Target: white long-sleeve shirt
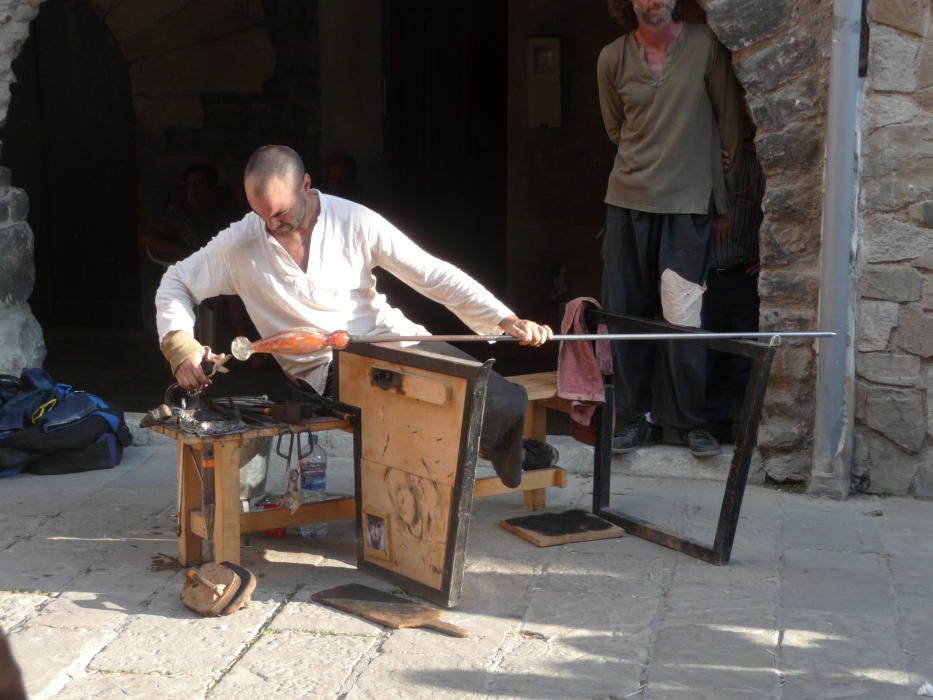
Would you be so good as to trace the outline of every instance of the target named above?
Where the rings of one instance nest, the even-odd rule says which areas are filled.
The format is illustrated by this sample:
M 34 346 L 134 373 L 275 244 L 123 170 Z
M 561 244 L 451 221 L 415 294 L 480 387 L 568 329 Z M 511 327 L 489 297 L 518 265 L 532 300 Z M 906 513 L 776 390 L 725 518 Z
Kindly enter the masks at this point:
M 359 204 L 318 192 L 320 211 L 310 237 L 308 268 L 305 272 L 273 237 L 266 233 L 262 219 L 252 212 L 222 231 L 203 248 L 167 270 L 156 294 L 157 323 L 160 343 L 169 332 L 182 330 L 193 334 L 195 304 L 218 294 L 239 294 L 260 335 L 265 336 L 291 327 L 308 326 L 327 332 L 346 330 L 351 334 L 386 334 L 425 335 L 429 332 L 387 303 L 385 296 L 377 292 L 373 268 L 382 267 L 424 295 L 448 308 L 476 333 L 483 335 L 499 334 L 498 322 L 514 314 L 482 285 L 452 265 L 429 255 L 380 215 Z M 322 391 L 332 353 L 328 350 L 305 356 L 276 356 L 284 370 Z

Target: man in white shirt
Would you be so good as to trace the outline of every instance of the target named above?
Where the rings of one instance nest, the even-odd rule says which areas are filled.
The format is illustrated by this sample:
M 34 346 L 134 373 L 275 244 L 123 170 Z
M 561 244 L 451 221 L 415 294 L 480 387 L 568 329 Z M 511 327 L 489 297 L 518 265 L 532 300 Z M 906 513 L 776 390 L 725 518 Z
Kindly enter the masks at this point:
M 219 233 L 203 248 L 167 270 L 156 294 L 157 324 L 162 349 L 179 384 L 190 391 L 211 384 L 200 368 L 205 349 L 193 336 L 194 307 L 204 299 L 221 294 L 238 294 L 262 337 L 291 327 L 310 326 L 328 332 L 344 330 L 361 335 L 389 334 L 428 335 L 427 329 L 409 320 L 377 292 L 373 268 L 382 267 L 429 298 L 444 305 L 476 333 L 486 335 L 505 332 L 526 345 L 539 346 L 552 336 L 551 328 L 518 317 L 477 282 L 457 268 L 426 253 L 381 216 L 363 206 L 313 190 L 299 154 L 284 146 L 263 146 L 252 155 L 245 169 L 244 186 L 252 212 Z M 492 372 L 487 389 L 487 404 L 480 446 L 508 486 L 520 483 L 522 422 L 528 399 L 523 389 Z M 305 356 L 276 357 L 287 375 L 325 394 L 332 352 L 328 350 Z M 428 349 L 445 351 L 432 342 Z M 450 347 L 448 354 L 464 354 Z

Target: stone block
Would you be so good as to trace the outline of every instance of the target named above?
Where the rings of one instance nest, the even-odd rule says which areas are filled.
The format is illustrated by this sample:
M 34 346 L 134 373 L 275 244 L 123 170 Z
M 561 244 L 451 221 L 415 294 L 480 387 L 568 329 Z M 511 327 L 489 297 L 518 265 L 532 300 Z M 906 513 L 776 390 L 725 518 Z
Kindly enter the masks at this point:
M 755 0 L 712 0 L 706 6 L 708 23 L 722 43 L 733 51 L 746 47 L 786 30 L 796 19 L 796 0 L 776 0 L 763 4 Z
M 915 497 L 927 500 L 933 500 L 933 459 L 928 458 L 920 461 L 914 483 L 913 494 Z
M 910 223 L 904 222 L 889 215 L 880 215 L 876 214 L 867 216 L 864 223 L 861 245 L 861 259 L 867 263 L 892 262 L 919 258 L 926 261 L 928 253 L 933 253 L 933 231 L 918 227 Z
M 16 222 L 25 221 L 28 215 L 29 209 L 29 199 L 27 193 L 23 190 L 19 188 L 10 188 L 8 192 L 9 210 L 9 217 L 11 221 Z
M 920 299 L 924 282 L 923 275 L 913 268 L 905 266 L 893 266 L 869 265 L 864 271 L 859 282 L 859 289 L 862 296 L 868 298 L 902 302 L 916 301 Z
M 916 70 L 916 80 L 917 88 L 922 90 L 933 86 L 933 36 L 929 32 L 922 42 L 919 51 Z
M 789 452 L 780 452 L 762 451 L 763 466 L 766 475 L 771 479 L 778 482 L 794 482 L 809 481 L 812 467 L 812 456 L 809 449 L 796 449 Z
M 872 386 L 868 391 L 865 407 L 865 423 L 898 445 L 911 452 L 916 453 L 924 442 L 927 431 L 927 416 L 923 403 L 923 393 L 918 389 L 898 389 L 886 387 Z
M 921 359 L 914 355 L 875 352 L 873 353 L 859 353 L 856 362 L 856 370 L 858 375 L 875 383 L 911 387 L 920 385 L 922 381 L 921 374 Z
M 772 374 L 792 380 L 804 380 L 813 376 L 814 368 L 814 356 L 812 348 L 786 345 L 781 348 L 776 354 L 772 366 Z
M 919 304 L 910 304 L 900 310 L 899 325 L 894 337 L 894 342 L 899 348 L 926 358 L 933 356 L 933 315 L 925 313 Z
M 933 120 L 916 123 L 892 125 L 877 129 L 865 141 L 861 180 L 864 190 L 864 200 L 867 210 L 892 211 L 903 209 L 918 201 L 933 199 Z
M 734 69 L 737 77 L 750 94 L 760 94 L 774 91 L 779 85 L 798 73 L 810 68 L 819 60 L 820 53 L 815 36 L 801 32 L 784 34 L 781 41 L 771 43 L 734 64 Z
M 769 300 L 763 298 L 760 319 L 761 330 L 800 331 L 813 329 L 817 321 L 817 311 L 814 299 L 814 305 L 810 308 L 782 306 L 772 307 L 768 305 Z
M 0 225 L 5 224 L 9 222 L 9 211 L 10 213 L 9 199 L 4 195 L 0 193 Z
M 823 93 L 814 76 L 808 74 L 799 82 L 785 87 L 773 94 L 761 95 L 747 99 L 754 122 L 759 129 L 765 131 L 777 131 L 785 128 L 792 123 L 818 115 L 823 109 L 821 98 Z
M 27 223 L 22 221 L 0 228 L 0 306 L 24 303 L 32 293 L 35 277 L 35 271 L 33 257 L 33 234 Z
M 878 93 L 871 92 L 865 99 L 863 117 L 869 132 L 881 127 L 913 121 L 920 113 L 920 109 L 917 103 L 906 95 Z
M 817 278 L 803 272 L 772 269 L 763 269 L 759 278 L 759 291 L 761 296 L 768 299 L 772 303 L 785 303 L 796 304 L 808 302 L 817 298 L 819 293 L 819 282 Z
M 803 421 L 796 418 L 779 416 L 769 416 L 760 426 L 758 436 L 758 443 L 761 449 L 790 449 L 796 447 L 809 438 L 809 431 Z
M 871 431 L 865 431 L 864 436 L 868 452 L 868 476 L 864 487 L 866 492 L 875 494 L 898 495 L 907 495 L 922 462 L 917 455 L 906 452 L 883 437 Z
M 802 166 L 812 167 L 817 164 L 822 156 L 823 144 L 822 132 L 819 126 L 813 123 L 797 123 L 783 131 L 766 134 L 756 140 L 759 158 L 765 170 L 772 168 L 782 171 L 796 169 Z
M 933 228 L 933 200 L 926 200 L 928 201 L 919 202 L 912 204 L 908 207 L 908 217 L 915 223 L 926 228 Z M 928 269 L 932 269 L 928 265 Z
M 765 267 L 780 265 L 784 265 L 811 257 L 818 252 L 820 243 L 819 236 L 820 227 L 818 221 L 811 225 L 802 225 L 799 221 L 785 222 L 772 220 L 768 214 L 759 231 L 760 253 L 760 258 Z
M 926 25 L 928 3 L 923 0 L 872 0 L 867 4 L 868 16 L 872 22 L 888 25 L 909 33 L 923 35 Z M 873 27 L 872 32 L 873 38 L 875 29 Z
M 105 19 L 108 26 L 115 37 L 120 42 L 144 29 L 189 3 L 189 0 L 125 0 L 111 9 Z
M 197 129 L 203 127 L 204 111 L 202 98 L 198 96 L 179 97 L 175 96 L 163 96 L 156 98 L 143 95 L 134 95 L 133 99 L 134 111 L 137 118 L 137 123 L 139 127 L 163 129 L 169 127 Z
M 927 428 L 929 436 L 933 436 L 933 367 L 929 366 L 926 369 L 926 374 L 925 383 L 927 402 Z
M 913 38 L 907 37 L 892 28 L 884 26 L 874 26 L 871 31 L 868 67 L 869 86 L 875 91 L 910 93 L 917 89 L 916 64 L 919 42 Z
M 816 173 L 806 176 L 796 173 L 791 177 L 782 177 L 780 171 L 768 176 L 767 185 L 762 205 L 769 221 L 789 222 L 793 224 L 812 221 L 817 223 L 817 231 L 809 230 L 809 238 L 819 239 L 818 232 L 822 201 L 822 173 Z
M 4 166 L 0 166 L 0 187 L 8 187 L 12 185 L 11 176 L 11 171 L 9 167 Z
M 856 380 L 854 396 L 855 404 L 855 417 L 857 421 L 863 422 L 865 419 L 867 398 L 871 385 L 863 381 Z
M 919 89 L 910 96 L 916 104 L 923 110 L 927 112 L 933 112 L 933 87 L 928 87 L 930 88 Z M 923 52 L 923 48 L 921 48 L 921 53 Z
M 863 301 L 859 308 L 859 333 L 858 350 L 863 352 L 880 351 L 885 350 L 893 328 L 898 324 L 899 305 L 893 302 L 881 301 Z
M 14 306 L 0 307 L 0 374 L 10 374 L 18 376 L 25 367 L 41 367 L 44 361 L 46 352 L 41 328 L 26 303 Z
M 933 275 L 926 273 L 924 276 L 925 278 L 923 290 L 919 304 L 923 311 L 928 312 L 933 311 Z
M 933 272 L 933 251 L 930 252 L 911 261 L 913 265 L 924 270 Z
M 261 0 L 248 0 L 232 3 L 227 0 L 203 0 L 195 3 L 190 2 L 122 41 L 121 48 L 125 57 L 131 61 L 147 56 L 162 54 L 189 47 L 205 44 L 214 39 L 238 32 L 263 22 L 264 16 Z
M 130 71 L 134 92 L 149 95 L 196 95 L 208 93 L 246 94 L 260 94 L 266 81 L 272 77 L 275 67 L 275 51 L 267 31 L 261 27 L 221 38 L 206 44 L 138 61 L 131 65 Z

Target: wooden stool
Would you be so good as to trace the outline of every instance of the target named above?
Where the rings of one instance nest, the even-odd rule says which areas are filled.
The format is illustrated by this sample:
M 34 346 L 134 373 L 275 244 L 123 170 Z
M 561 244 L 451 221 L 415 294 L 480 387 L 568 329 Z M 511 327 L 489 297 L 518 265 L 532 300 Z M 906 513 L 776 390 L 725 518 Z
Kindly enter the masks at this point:
M 557 371 L 551 371 L 507 377 L 510 382 L 524 386 L 528 395 L 528 409 L 525 419 L 524 438 L 532 438 L 544 442 L 547 435 L 547 409 L 553 409 L 569 414 L 571 407 L 570 402 L 557 397 Z M 565 469 L 554 467 L 523 472 L 522 483 L 519 487 L 512 489 L 506 487 L 497 479 L 492 482 L 478 480 L 476 486 L 476 496 L 480 497 L 502 493 L 522 491 L 525 509 L 532 510 L 544 508 L 546 504 L 546 487 L 565 488 L 567 478 Z

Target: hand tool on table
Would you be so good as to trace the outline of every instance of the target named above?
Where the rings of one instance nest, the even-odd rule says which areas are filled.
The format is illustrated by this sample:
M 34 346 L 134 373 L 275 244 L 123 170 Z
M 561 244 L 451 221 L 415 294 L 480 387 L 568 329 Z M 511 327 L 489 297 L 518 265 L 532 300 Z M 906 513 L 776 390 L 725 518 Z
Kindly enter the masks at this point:
M 394 629 L 423 627 L 442 632 L 450 636 L 464 638 L 468 636 L 468 630 L 440 619 L 441 610 L 358 584 L 348 584 L 312 594 L 312 600 L 353 614 Z
M 291 328 L 252 342 L 240 335 L 231 342 L 231 354 L 240 361 L 248 359 L 253 353 L 264 353 L 284 355 L 307 355 L 327 349 L 343 349 L 352 343 L 427 342 L 518 342 L 515 337 L 508 335 L 389 335 L 354 335 L 342 330 L 328 334 L 313 328 Z M 754 332 L 709 332 L 699 331 L 684 333 L 622 333 L 553 335 L 550 341 L 585 341 L 614 340 L 640 341 L 655 340 L 766 339 L 773 343 L 785 338 L 815 338 L 836 336 L 835 332 L 819 331 Z

